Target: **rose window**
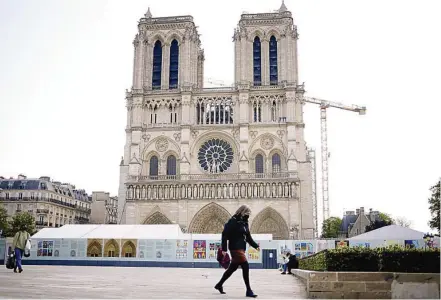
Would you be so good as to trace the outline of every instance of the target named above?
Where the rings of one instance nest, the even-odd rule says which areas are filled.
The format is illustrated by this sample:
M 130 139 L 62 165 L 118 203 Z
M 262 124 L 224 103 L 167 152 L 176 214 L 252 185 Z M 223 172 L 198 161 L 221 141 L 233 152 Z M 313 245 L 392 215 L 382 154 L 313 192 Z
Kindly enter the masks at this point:
M 233 152 L 232 148 L 229 143 L 221 139 L 212 139 L 207 141 L 203 144 L 199 150 L 198 155 L 198 160 L 201 167 L 206 171 L 210 173 L 218 173 L 225 172 L 231 165 L 233 161 Z

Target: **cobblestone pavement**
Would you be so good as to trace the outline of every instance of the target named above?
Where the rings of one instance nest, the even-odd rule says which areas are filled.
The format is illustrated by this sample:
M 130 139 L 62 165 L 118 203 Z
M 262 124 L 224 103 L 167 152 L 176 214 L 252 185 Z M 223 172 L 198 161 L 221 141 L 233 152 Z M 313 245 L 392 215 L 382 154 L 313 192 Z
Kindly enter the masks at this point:
M 94 267 L 58 266 L 24 266 L 24 272 L 20 274 L 7 269 L 3 266 L 0 270 L 0 299 L 22 298 L 26 299 L 33 298 L 90 298 L 107 298 L 116 299 L 120 298 L 179 299 L 234 299 L 245 298 L 245 289 L 240 268 L 236 271 L 224 285 L 227 295 L 221 295 L 213 288 L 223 273 L 223 269 L 163 268 Z M 253 290 L 259 295 L 259 299 L 281 299 L 306 298 L 306 292 L 304 284 L 298 279 L 289 275 L 282 275 L 276 270 L 251 269 L 250 274 L 250 279 Z

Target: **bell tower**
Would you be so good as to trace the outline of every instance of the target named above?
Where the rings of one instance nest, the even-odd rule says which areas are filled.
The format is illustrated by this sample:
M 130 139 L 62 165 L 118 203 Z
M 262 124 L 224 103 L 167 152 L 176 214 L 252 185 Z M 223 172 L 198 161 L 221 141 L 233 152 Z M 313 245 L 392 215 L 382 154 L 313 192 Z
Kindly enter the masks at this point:
M 248 14 L 242 14 L 237 28 L 235 29 L 233 38 L 235 45 L 235 83 L 248 83 L 254 86 L 262 86 L 277 85 L 284 82 L 291 83 L 298 82 L 297 59 L 297 38 L 298 40 L 297 28 L 293 22 L 292 14 L 286 7 L 282 0 L 282 5 L 277 11 L 270 13 Z
M 183 86 L 188 86 L 201 88 L 203 84 L 203 65 L 204 57 L 198 32 L 193 20 L 193 16 L 182 16 L 153 18 L 152 14 L 149 8 L 146 14 L 140 20 L 138 24 L 138 31 L 133 42 L 134 46 L 134 54 L 133 89 L 159 90 L 176 89 Z

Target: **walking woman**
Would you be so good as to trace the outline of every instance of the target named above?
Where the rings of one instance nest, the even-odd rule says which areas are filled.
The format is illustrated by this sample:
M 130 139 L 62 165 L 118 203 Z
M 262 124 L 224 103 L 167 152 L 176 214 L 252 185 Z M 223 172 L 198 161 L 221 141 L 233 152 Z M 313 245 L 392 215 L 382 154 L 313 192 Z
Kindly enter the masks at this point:
M 223 290 L 223 285 L 228 278 L 241 266 L 243 274 L 243 278 L 247 289 L 246 296 L 254 298 L 258 296 L 251 290 L 249 279 L 249 264 L 247 260 L 245 251 L 247 242 L 255 249 L 259 250 L 259 246 L 252 238 L 249 229 L 248 220 L 252 210 L 246 205 L 242 205 L 236 212 L 234 216 L 225 224 L 222 234 L 222 250 L 225 254 L 227 251 L 227 240 L 228 242 L 228 248 L 230 251 L 232 259 L 230 265 L 223 275 L 220 281 L 215 285 L 215 289 L 219 291 L 222 294 L 226 294 Z

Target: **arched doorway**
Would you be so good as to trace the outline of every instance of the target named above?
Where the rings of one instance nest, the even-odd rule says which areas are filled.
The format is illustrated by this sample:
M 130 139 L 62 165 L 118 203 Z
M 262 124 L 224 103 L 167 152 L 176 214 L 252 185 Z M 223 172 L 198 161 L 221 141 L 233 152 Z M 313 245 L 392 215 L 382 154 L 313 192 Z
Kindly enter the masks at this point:
M 199 210 L 199 212 L 195 214 L 190 224 L 188 232 L 191 233 L 204 233 L 208 234 L 221 233 L 223 230 L 224 224 L 232 217 L 226 209 L 215 203 L 210 203 Z
M 284 240 L 289 238 L 289 229 L 287 224 L 281 215 L 277 211 L 270 207 L 267 207 L 259 213 L 256 216 L 253 220 L 251 227 L 251 232 L 255 234 L 272 234 L 274 240 Z
M 156 211 L 145 219 L 144 224 L 172 224 L 172 223 L 165 215 L 158 211 Z

